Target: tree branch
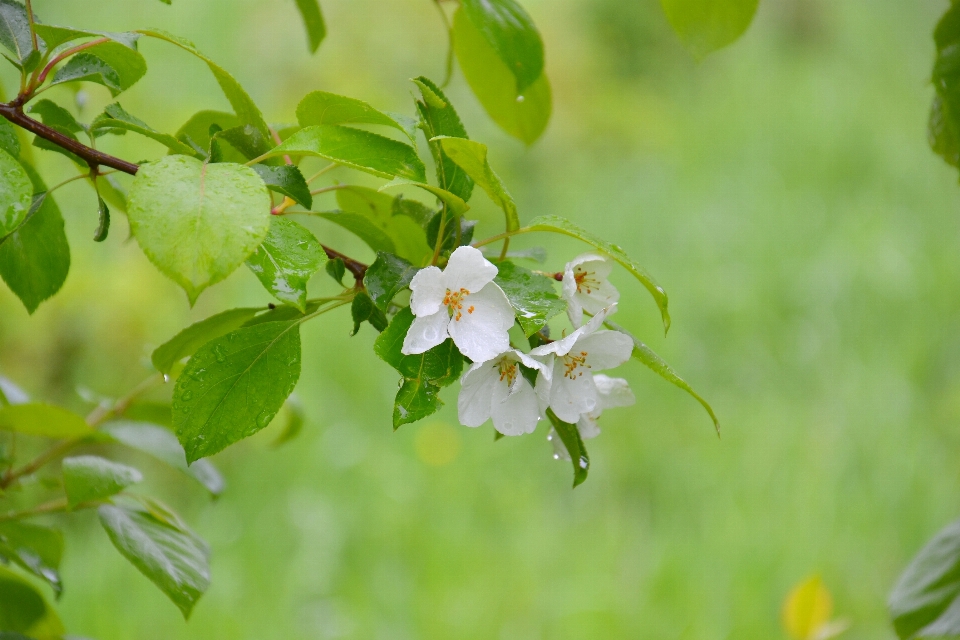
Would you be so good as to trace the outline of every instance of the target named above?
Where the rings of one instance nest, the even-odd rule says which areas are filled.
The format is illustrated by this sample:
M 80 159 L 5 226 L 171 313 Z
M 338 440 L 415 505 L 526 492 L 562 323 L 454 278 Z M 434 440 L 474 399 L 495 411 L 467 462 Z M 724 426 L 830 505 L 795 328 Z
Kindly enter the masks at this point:
M 321 244 L 321 246 L 330 260 L 340 258 L 343 262 L 345 267 L 354 277 L 357 283 L 361 283 L 365 275 L 368 266 L 345 255 L 333 249 Z
M 0 103 L 0 116 L 14 124 L 73 153 L 84 160 L 92 167 L 107 166 L 132 175 L 137 173 L 139 166 L 94 149 L 57 131 L 26 115 L 23 110 L 23 98 L 18 98 L 9 103 Z

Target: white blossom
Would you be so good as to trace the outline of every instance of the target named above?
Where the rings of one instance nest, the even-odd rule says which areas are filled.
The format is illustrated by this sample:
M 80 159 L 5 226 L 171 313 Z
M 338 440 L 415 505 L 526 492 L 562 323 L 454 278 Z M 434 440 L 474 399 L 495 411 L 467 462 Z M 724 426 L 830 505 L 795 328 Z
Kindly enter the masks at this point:
M 544 410 L 548 407 L 564 422 L 576 423 L 582 415 L 596 410 L 599 402 L 599 392 L 592 373 L 616 367 L 630 358 L 633 348 L 633 340 L 621 332 L 600 329 L 606 317 L 616 311 L 616 304 L 600 311 L 585 325 L 564 338 L 534 349 L 529 353 L 546 365 L 538 374 L 536 390 Z
M 472 365 L 461 379 L 462 388 L 458 398 L 459 421 L 467 427 L 479 427 L 491 418 L 495 429 L 503 435 L 514 436 L 534 432 L 540 417 L 540 407 L 534 388 L 521 372 L 520 364 L 539 371 L 543 364 L 516 350 L 510 350 L 490 360 Z
M 562 280 L 562 294 L 567 304 L 568 316 L 575 327 L 582 325 L 584 310 L 591 314 L 595 314 L 619 300 L 619 292 L 607 280 L 613 266 L 610 259 L 597 254 L 587 253 L 579 256 L 566 264 Z
M 433 266 L 422 269 L 414 277 L 410 285 L 412 292 L 410 307 L 416 317 L 406 335 L 402 349 L 403 354 L 420 354 L 440 344 L 449 336 L 463 354 L 475 362 L 483 362 L 493 358 L 509 349 L 508 331 L 514 322 L 514 312 L 503 291 L 492 281 L 498 272 L 497 267 L 483 257 L 482 253 L 474 247 L 462 246 L 454 251 L 443 271 Z
M 636 400 L 634 395 L 625 379 L 609 377 L 603 374 L 595 374 L 594 379 L 598 393 L 598 404 L 595 410 L 581 416 L 577 423 L 577 428 L 582 439 L 586 440 L 597 437 L 600 433 L 598 421 L 603 411 L 610 408 L 634 405 Z M 555 430 L 551 429 L 547 437 L 553 445 L 555 458 L 569 460 L 569 455 L 564 445 Z

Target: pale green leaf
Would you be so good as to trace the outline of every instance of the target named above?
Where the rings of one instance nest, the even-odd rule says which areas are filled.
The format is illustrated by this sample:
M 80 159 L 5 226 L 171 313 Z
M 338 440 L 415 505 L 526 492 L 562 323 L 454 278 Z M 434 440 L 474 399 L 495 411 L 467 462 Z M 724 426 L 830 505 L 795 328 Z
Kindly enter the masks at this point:
M 25 219 L 30 209 L 32 201 L 33 187 L 29 176 L 17 160 L 5 151 L 0 150 L 0 240 L 15 231 Z
M 274 217 L 267 237 L 246 263 L 267 290 L 279 300 L 292 304 L 303 312 L 306 308 L 308 280 L 327 262 L 327 256 L 320 244 L 308 229 L 289 219 Z
M 301 128 L 316 125 L 351 125 L 362 124 L 381 125 L 395 128 L 411 138 L 411 142 L 414 142 L 409 130 L 404 124 L 392 115 L 380 111 L 363 101 L 323 91 L 315 91 L 308 94 L 302 99 L 297 108 L 297 118 Z
M 146 74 L 147 68 L 145 60 L 138 51 L 118 42 L 108 41 L 72 56 L 54 75 L 50 83 L 54 85 L 77 81 L 88 81 L 103 85 L 115 96 L 128 89 Z
M 759 0 L 661 0 L 662 7 L 671 25 L 687 49 L 698 59 L 737 40 L 748 28 L 756 11 Z
M 544 67 L 544 49 L 542 40 L 532 20 L 520 4 L 513 0 L 463 0 L 461 4 L 463 11 L 514 77 L 517 90 L 521 92 L 531 85 L 542 75 Z
M 97 456 L 85 455 L 65 458 L 62 462 L 63 481 L 69 507 L 74 508 L 83 503 L 105 499 L 116 494 L 131 485 L 142 481 L 143 477 L 138 469 Z
M 22 633 L 26 637 L 36 640 L 51 640 L 58 639 L 66 632 L 56 612 L 30 582 L 13 571 L 0 565 L 0 629 L 10 632 Z
M 42 24 L 37 23 L 34 28 L 37 34 L 43 39 L 47 48 L 51 50 L 63 44 L 79 39 L 105 37 L 124 45 L 132 49 L 136 49 L 136 43 L 141 34 L 130 32 L 112 32 L 80 29 L 76 28 Z
M 315 53 L 326 36 L 326 28 L 325 23 L 318 0 L 295 0 L 307 32 L 309 43 L 309 49 L 311 53 Z
M 29 403 L 7 406 L 0 408 L 0 429 L 27 435 L 59 439 L 83 437 L 95 433 L 82 417 L 68 410 L 55 406 L 37 403 Z
M 434 139 L 439 141 L 448 157 L 465 171 L 488 195 L 492 201 L 504 211 L 506 222 L 506 231 L 512 231 L 520 228 L 519 218 L 514 200 L 506 189 L 498 175 L 492 170 L 487 159 L 487 148 L 484 144 L 461 138 L 442 137 Z
M 888 606 L 895 631 L 901 640 L 937 640 L 960 637 L 960 521 L 955 521 L 939 532 L 914 558 L 898 580 L 888 600 Z
M 18 521 L 0 522 L 0 557 L 15 564 L 48 583 L 59 597 L 62 590 L 62 583 L 59 570 L 64 544 L 63 535 L 59 530 L 44 526 Z
M 91 125 L 91 131 L 95 136 L 126 131 L 131 131 L 152 139 L 167 147 L 173 153 L 193 156 L 198 154 L 193 148 L 171 135 L 160 133 L 142 121 L 125 111 L 119 103 L 114 103 L 106 107 L 103 114 L 97 117 Z
M 169 374 L 176 363 L 185 358 L 191 356 L 202 346 L 213 339 L 235 330 L 239 328 L 265 308 L 238 308 L 222 312 L 198 322 L 184 329 L 170 340 L 159 347 L 152 353 L 152 362 L 159 372 Z

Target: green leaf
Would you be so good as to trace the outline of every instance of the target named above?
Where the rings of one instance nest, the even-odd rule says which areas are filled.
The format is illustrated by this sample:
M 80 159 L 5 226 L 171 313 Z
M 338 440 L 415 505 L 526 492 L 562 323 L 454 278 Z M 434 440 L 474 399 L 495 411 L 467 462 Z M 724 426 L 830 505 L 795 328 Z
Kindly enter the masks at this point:
M 688 393 L 706 410 L 713 422 L 719 436 L 720 426 L 718 419 L 709 403 L 703 398 L 682 378 L 673 370 L 671 366 L 650 348 L 622 327 L 608 320 L 605 324 L 609 327 L 626 335 L 634 341 L 633 357 L 641 362 L 665 380 Z
M 174 392 L 174 426 L 178 437 L 186 452 L 188 462 L 211 455 L 267 426 L 295 387 L 300 374 L 301 352 L 299 329 L 300 319 L 286 322 L 269 322 L 239 329 L 208 343 L 193 356 L 178 379 Z
M 371 299 L 381 311 L 386 312 L 388 305 L 399 292 L 408 287 L 419 268 L 396 255 L 380 252 L 374 262 L 367 270 L 364 277 L 364 284 Z
M 915 640 L 955 638 L 960 636 L 960 521 L 955 521 L 942 530 L 920 551 L 900 577 L 888 599 L 888 604 L 895 631 L 901 640 Z
M 66 632 L 55 611 L 31 583 L 6 567 L 0 566 L 0 629 L 9 632 L 16 632 L 37 640 L 52 640 L 60 637 Z
M 949 164 L 956 167 L 960 167 L 960 119 L 953 111 L 953 107 L 949 104 L 939 95 L 935 95 L 931 107 L 928 125 L 928 140 L 932 150 L 940 156 Z
M 30 178 L 18 161 L 5 151 L 0 150 L 0 240 L 14 231 L 23 223 L 31 207 L 33 188 Z
M 99 222 L 93 238 L 95 242 L 103 242 L 108 236 L 110 225 L 110 213 L 106 203 L 98 193 L 98 212 Z
M 759 0 L 661 0 L 661 4 L 669 22 L 686 48 L 698 59 L 737 40 L 749 27 L 758 6 Z
M 105 108 L 104 113 L 97 117 L 91 124 L 91 132 L 96 136 L 101 136 L 110 133 L 118 134 L 127 131 L 131 131 L 152 139 L 167 147 L 173 153 L 193 156 L 198 154 L 193 148 L 171 135 L 158 132 L 142 121 L 125 111 L 119 103 L 113 103 Z
M 457 216 L 461 216 L 470 209 L 469 205 L 457 195 L 438 187 L 425 183 L 398 177 L 383 185 L 377 190 L 382 191 L 401 186 L 415 186 L 431 193 L 436 196 L 440 202 L 447 205 L 450 212 Z
M 539 33 L 531 18 L 519 4 L 513 0 L 463 0 L 462 5 L 465 14 L 516 79 L 516 90 L 521 92 L 528 88 L 542 75 L 544 68 L 544 47 Z
M 0 149 L 17 159 L 20 155 L 20 144 L 16 128 L 7 120 L 0 119 Z
M 139 52 L 121 43 L 110 41 L 95 46 L 71 57 L 54 75 L 50 83 L 51 86 L 71 82 L 86 81 L 104 85 L 115 97 L 132 86 L 147 73 L 146 61 Z
M 246 263 L 267 290 L 279 300 L 292 304 L 301 311 L 305 311 L 306 307 L 308 281 L 327 261 L 326 254 L 312 233 L 301 225 L 285 218 L 274 217 L 267 237 Z
M 432 140 L 439 136 L 451 136 L 461 138 L 469 138 L 466 131 L 452 104 L 437 85 L 425 77 L 421 76 L 413 80 L 421 92 L 422 100 L 417 100 L 416 104 L 421 118 L 421 126 L 428 141 L 436 166 L 438 184 L 443 189 L 453 194 L 465 202 L 469 201 L 473 188 L 473 181 L 458 165 L 452 162 L 438 142 Z
M 345 264 L 341 258 L 337 257 L 336 259 L 330 260 L 326 263 L 325 269 L 328 274 L 332 278 L 343 287 L 343 278 L 346 272 Z
M 334 211 L 336 212 L 318 212 L 313 215 L 330 221 L 348 230 L 366 243 L 372 249 L 376 252 L 396 253 L 396 249 L 392 239 L 378 226 L 363 215 Z
M 484 144 L 461 138 L 441 137 L 436 139 L 440 142 L 448 157 L 466 172 L 488 195 L 493 202 L 504 211 L 507 231 L 512 231 L 520 228 L 519 216 L 513 198 L 507 191 L 500 178 L 491 168 L 487 160 L 487 148 Z
M 252 167 L 270 190 L 289 197 L 297 203 L 307 209 L 311 209 L 313 200 L 309 186 L 299 169 L 294 165 L 271 166 L 257 164 Z
M 405 424 L 415 422 L 437 411 L 443 404 L 438 395 L 440 388 L 451 384 L 459 378 L 463 364 L 463 357 L 450 339 L 422 354 L 416 355 L 405 355 L 401 353 L 402 344 L 414 317 L 408 306 L 400 311 L 376 340 L 374 349 L 378 356 L 400 372 L 403 377 L 401 386 L 396 397 L 393 419 L 394 430 Z
M 263 157 L 281 156 L 286 154 L 315 156 L 384 178 L 400 177 L 422 182 L 426 181 L 425 168 L 414 148 L 406 144 L 369 132 L 337 125 L 316 125 L 303 128 Z
M 309 49 L 311 53 L 315 53 L 326 35 L 326 27 L 318 0 L 295 0 L 307 32 L 309 43 Z
M 13 405 L 0 408 L 0 429 L 27 435 L 59 439 L 83 437 L 95 433 L 91 427 L 79 415 L 56 406 L 37 403 L 27 404 Z
M 176 138 L 191 147 L 195 152 L 205 156 L 211 145 L 212 134 L 210 129 L 214 128 L 218 131 L 228 130 L 240 126 L 240 121 L 234 114 L 223 112 L 205 110 L 195 114 L 176 132 Z M 245 163 L 248 158 L 229 145 L 228 149 L 220 161 L 225 162 Z
M 100 520 L 114 546 L 140 571 L 165 593 L 180 609 L 185 619 L 189 617 L 193 607 L 209 586 L 210 579 L 209 560 L 209 549 L 205 542 L 181 523 L 160 518 L 146 510 L 124 506 L 103 505 L 98 510 Z
M 205 288 L 224 279 L 245 261 L 265 239 L 270 227 L 270 195 L 257 173 L 248 167 L 231 163 L 204 164 L 195 158 L 177 155 L 141 165 L 129 192 L 128 216 L 132 233 L 149 259 L 165 274 L 184 288 L 192 305 Z
M 259 109 L 239 83 L 225 70 L 200 52 L 191 42 L 163 31 L 149 29 L 137 31 L 138 33 L 167 41 L 187 51 L 204 61 L 208 66 L 234 110 L 240 125 L 248 125 L 257 130 L 265 141 L 271 140 L 269 129 Z
M 261 155 L 273 146 L 273 141 L 264 139 L 258 130 L 247 125 L 235 127 L 218 132 L 212 137 L 211 150 L 211 161 L 218 162 L 229 161 L 224 157 L 214 158 L 213 151 L 225 141 L 242 155 L 245 162 Z M 276 158 L 265 161 L 271 164 L 282 164 L 282 159 Z
M 34 51 L 27 13 L 24 5 L 16 0 L 0 0 L 0 44 L 13 53 L 20 66 L 24 66 L 27 59 Z
M 193 355 L 200 347 L 214 339 L 238 329 L 264 309 L 265 308 L 238 308 L 222 312 L 198 322 L 186 328 L 154 351 L 151 358 L 154 366 L 163 374 L 169 374 L 176 363 L 185 358 Z
M 323 91 L 315 91 L 308 94 L 302 99 L 297 108 L 297 117 L 299 124 L 303 127 L 318 125 L 349 125 L 364 124 L 388 126 L 398 130 L 411 139 L 411 144 L 415 141 L 408 126 L 392 115 L 380 111 L 363 101 Z
M 467 82 L 487 113 L 505 132 L 529 145 L 541 136 L 549 121 L 552 109 L 550 85 L 545 72 L 521 92 L 517 88 L 516 79 L 511 70 L 498 56 L 496 52 L 461 8 L 454 15 L 454 47 L 459 64 Z
M 378 332 L 382 332 L 387 326 L 388 322 L 384 312 L 378 308 L 368 294 L 363 292 L 359 292 L 353 297 L 351 308 L 351 313 L 354 324 L 352 335 L 356 335 L 360 328 L 362 322 L 369 322 Z
M 435 210 L 415 200 L 409 200 L 400 195 L 392 198 L 392 215 L 408 217 L 420 227 L 426 229 L 429 222 L 435 214 Z
M 377 251 L 381 250 L 398 255 L 417 265 L 425 264 L 433 254 L 432 248 L 428 245 L 425 230 L 410 217 L 405 215 L 398 216 L 395 204 L 401 196 L 391 196 L 369 188 L 357 186 L 350 186 L 336 190 L 337 203 L 344 212 L 359 214 L 363 216 L 390 238 L 394 250 L 374 247 Z
M 31 314 L 37 309 L 40 303 L 56 294 L 64 283 L 70 268 L 70 251 L 64 228 L 64 220 L 52 196 L 47 195 L 46 188 L 38 174 L 28 165 L 23 166 L 33 182 L 33 203 L 25 221 L 15 232 L 0 240 L 0 275 Z
M 59 571 L 64 545 L 62 533 L 58 530 L 48 527 L 16 521 L 0 522 L 0 556 L 13 563 L 48 583 L 58 597 L 62 591 L 62 583 Z
M 960 50 L 960 8 L 954 2 L 941 18 L 934 32 L 934 39 L 937 50 L 937 57 L 933 68 L 932 79 L 936 92 L 931 108 L 928 129 L 928 137 L 931 148 L 949 164 L 960 168 Z
M 87 455 L 65 458 L 62 462 L 62 468 L 64 487 L 70 508 L 74 508 L 82 503 L 100 500 L 115 495 L 130 485 L 141 482 L 143 477 L 139 470 L 129 466 L 108 460 L 98 456 Z
M 618 245 L 607 242 L 590 233 L 566 219 L 558 216 L 548 215 L 534 218 L 523 230 L 532 231 L 547 231 L 569 236 L 580 240 L 591 245 L 612 258 L 631 273 L 651 294 L 660 310 L 665 330 L 669 330 L 670 318 L 668 311 L 668 299 L 666 293 L 641 266 L 632 260 Z
M 103 426 L 102 430 L 123 445 L 142 452 L 168 465 L 193 478 L 210 492 L 215 497 L 221 495 L 225 488 L 225 482 L 221 474 L 209 460 L 197 460 L 188 466 L 183 448 L 172 432 L 160 426 L 146 422 L 124 420 L 110 422 Z
M 284 404 L 276 421 L 281 421 L 282 425 L 282 430 L 279 436 L 273 441 L 272 446 L 277 447 L 294 439 L 300 434 L 304 425 L 305 419 L 303 408 L 295 394 L 292 394 Z
M 73 140 L 78 140 L 76 133 L 83 131 L 83 127 L 73 116 L 70 112 L 49 100 L 43 99 L 31 105 L 29 112 L 38 114 L 44 124 Z M 35 137 L 32 144 L 38 148 L 59 153 L 70 159 L 79 166 L 86 168 L 88 164 L 77 155 L 43 138 Z
M 544 327 L 551 318 L 564 311 L 566 306 L 555 292 L 555 281 L 507 261 L 502 261 L 497 264 L 499 271 L 495 281 L 504 292 L 516 312 L 517 321 L 527 337 L 532 335 Z
M 441 253 L 445 253 L 453 251 L 458 246 L 466 245 L 471 243 L 477 221 L 473 220 L 468 220 L 460 218 L 460 233 L 458 239 L 455 221 L 451 220 L 447 220 L 444 229 L 444 236 L 441 246 Z M 427 240 L 431 245 L 436 246 L 440 231 L 440 224 L 442 221 L 442 213 L 437 213 L 427 226 Z
M 546 414 L 565 447 L 572 462 L 574 473 L 573 488 L 577 487 L 587 479 L 590 463 L 589 457 L 578 429 L 576 425 L 564 422 L 557 417 L 551 409 L 547 409 Z
M 99 37 L 105 37 L 124 45 L 135 50 L 137 41 L 140 37 L 140 34 L 129 32 L 113 32 L 79 29 L 75 28 L 41 24 L 34 24 L 35 31 L 44 41 L 48 50 L 54 49 L 62 44 L 79 39 Z

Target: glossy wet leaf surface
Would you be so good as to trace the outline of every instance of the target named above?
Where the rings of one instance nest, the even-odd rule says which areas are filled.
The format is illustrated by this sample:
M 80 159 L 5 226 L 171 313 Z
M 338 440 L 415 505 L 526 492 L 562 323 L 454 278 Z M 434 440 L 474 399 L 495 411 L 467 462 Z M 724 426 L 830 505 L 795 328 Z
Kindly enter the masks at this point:
M 267 290 L 277 299 L 295 306 L 302 311 L 306 309 L 307 291 L 307 284 L 310 279 L 327 261 L 326 254 L 313 234 L 303 226 L 291 220 L 274 216 L 270 230 L 266 238 L 246 263 Z

